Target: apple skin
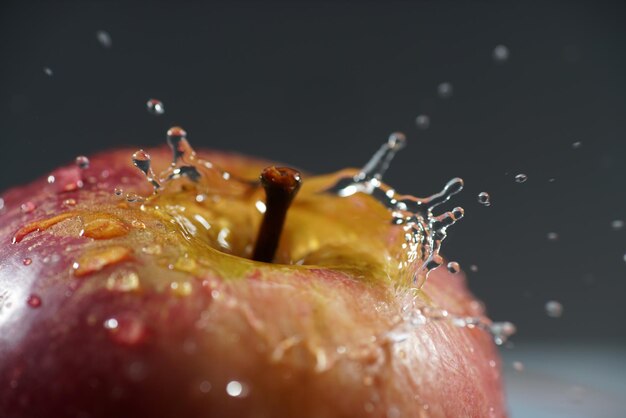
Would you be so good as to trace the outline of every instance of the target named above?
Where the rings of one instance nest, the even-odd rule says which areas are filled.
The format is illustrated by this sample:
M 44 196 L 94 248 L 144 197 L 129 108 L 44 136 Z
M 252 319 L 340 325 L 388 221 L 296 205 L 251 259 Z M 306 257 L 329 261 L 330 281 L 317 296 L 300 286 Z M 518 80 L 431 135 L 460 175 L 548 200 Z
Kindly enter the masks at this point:
M 18 243 L 12 243 L 15 232 L 30 222 L 71 210 L 67 203 L 108 198 L 117 185 L 149 191 L 144 178 L 129 162 L 130 150 L 116 150 L 91 157 L 91 166 L 83 175 L 75 165 L 57 169 L 53 185 L 41 180 L 4 192 L 5 210 L 0 216 L 0 416 L 13 418 L 52 417 L 245 417 L 506 417 L 498 352 L 490 336 L 480 329 L 460 328 L 445 320 L 433 320 L 402 330 L 403 338 L 395 340 L 399 308 L 410 302 L 408 294 L 393 295 L 387 286 L 365 282 L 348 273 L 324 267 L 298 269 L 231 258 L 247 267 L 243 273 L 197 275 L 161 266 L 136 246 L 132 256 L 81 279 L 71 274 L 78 252 L 94 240 L 74 233 L 34 232 Z M 463 273 L 451 274 L 441 267 L 431 274 L 424 288 L 428 303 L 462 316 L 484 316 L 483 308 L 467 290 Z M 254 178 L 268 163 L 250 158 L 214 152 L 202 152 L 209 160 L 243 177 Z M 166 164 L 170 154 L 162 148 L 150 150 L 155 164 Z M 85 175 L 94 177 L 82 188 L 65 187 Z M 27 214 L 19 207 L 30 200 L 37 208 Z M 114 277 L 127 279 L 118 290 Z

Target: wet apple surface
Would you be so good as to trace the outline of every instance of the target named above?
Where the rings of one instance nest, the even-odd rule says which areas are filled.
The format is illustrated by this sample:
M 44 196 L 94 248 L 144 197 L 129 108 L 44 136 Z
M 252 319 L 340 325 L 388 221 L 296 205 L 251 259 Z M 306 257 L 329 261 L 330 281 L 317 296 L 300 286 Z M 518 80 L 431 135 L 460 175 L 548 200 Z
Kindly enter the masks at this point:
M 183 143 L 172 144 L 183 162 L 195 159 L 195 164 L 171 164 L 170 152 L 163 147 L 139 154 L 125 149 L 96 155 L 86 163 L 60 168 L 46 179 L 4 193 L 5 210 L 0 215 L 0 409 L 6 417 L 360 417 L 501 417 L 506 416 L 497 351 L 482 307 L 467 290 L 463 274 L 434 268 L 423 286 L 416 286 L 404 227 L 394 224 L 389 210 L 369 193 L 328 193 L 339 183 L 363 173 L 353 169 L 326 176 L 302 176 L 302 186 L 289 207 L 271 263 L 252 260 L 266 214 L 273 210 L 258 177 L 270 163 L 236 155 L 212 152 L 192 153 Z M 416 246 L 418 262 L 426 249 Z M 157 178 L 152 167 L 166 169 Z

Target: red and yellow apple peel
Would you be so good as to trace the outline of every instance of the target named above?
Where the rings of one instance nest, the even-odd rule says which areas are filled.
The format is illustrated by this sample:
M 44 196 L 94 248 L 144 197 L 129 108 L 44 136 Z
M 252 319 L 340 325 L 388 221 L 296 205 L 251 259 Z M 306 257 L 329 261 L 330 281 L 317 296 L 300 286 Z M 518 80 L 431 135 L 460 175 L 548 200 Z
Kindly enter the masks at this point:
M 461 208 L 436 216 L 431 211 L 463 187 L 459 178 L 451 181 L 442 193 L 423 199 L 399 195 L 381 181 L 394 153 L 404 145 L 404 137 L 395 133 L 364 169 L 309 177 L 288 169 L 244 157 L 214 153 L 195 153 L 180 127 L 167 132 L 173 158 L 162 148 L 134 153 L 131 167 L 126 149 L 102 154 L 52 173 L 43 189 L 40 182 L 6 192 L 0 232 L 0 385 L 0 410 L 12 417 L 40 416 L 337 417 L 382 417 L 505 416 L 498 357 L 492 333 L 500 344 L 514 331 L 510 324 L 492 324 L 466 288 L 462 274 L 434 268 L 442 263 L 439 249 L 447 228 L 463 215 Z M 165 167 L 158 176 L 152 167 Z

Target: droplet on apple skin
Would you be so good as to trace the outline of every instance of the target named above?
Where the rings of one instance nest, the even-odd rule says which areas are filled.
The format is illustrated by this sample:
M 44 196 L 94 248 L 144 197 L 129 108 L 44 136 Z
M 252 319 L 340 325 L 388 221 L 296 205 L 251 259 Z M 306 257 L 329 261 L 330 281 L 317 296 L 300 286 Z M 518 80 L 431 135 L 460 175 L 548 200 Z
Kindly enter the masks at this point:
M 30 306 L 32 308 L 37 308 L 41 307 L 42 303 L 42 302 L 41 298 L 37 295 L 36 294 L 32 294 L 28 297 L 27 302 L 28 306 Z
M 20 206 L 22 212 L 26 214 L 32 213 L 37 207 L 36 204 L 31 201 L 27 201 Z
M 461 269 L 459 263 L 457 262 L 452 261 L 447 264 L 448 271 L 449 271 L 454 274 L 458 273 Z
M 125 346 L 136 346 L 146 342 L 148 335 L 148 331 L 145 323 L 136 313 L 128 312 L 113 316 L 105 320 L 103 324 L 104 329 L 108 332 L 109 337 L 116 343 Z

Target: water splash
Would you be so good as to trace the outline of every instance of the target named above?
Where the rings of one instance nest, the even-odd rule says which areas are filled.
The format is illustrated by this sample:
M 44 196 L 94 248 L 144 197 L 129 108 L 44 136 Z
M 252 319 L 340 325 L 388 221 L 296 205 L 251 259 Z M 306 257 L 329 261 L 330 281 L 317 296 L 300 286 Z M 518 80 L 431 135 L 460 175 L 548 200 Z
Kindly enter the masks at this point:
M 169 166 L 158 175 L 152 170 L 151 158 L 149 154 L 143 150 L 139 150 L 132 155 L 132 163 L 145 175 L 147 180 L 153 186 L 155 195 L 174 180 L 186 179 L 192 182 L 198 190 L 198 196 L 207 196 L 219 194 L 225 195 L 230 194 L 240 194 L 252 187 L 258 187 L 258 181 L 254 182 L 246 181 L 237 178 L 230 173 L 218 167 L 211 162 L 198 157 L 187 138 L 187 133 L 182 127 L 174 126 L 167 131 L 166 140 L 172 152 L 172 160 Z M 131 192 L 127 197 L 128 202 L 143 202 L 148 197 L 139 196 Z M 115 196 L 122 196 L 121 189 L 115 189 Z
M 409 284 L 413 283 L 419 288 L 423 285 L 429 273 L 444 262 L 439 253 L 440 247 L 447 234 L 447 228 L 463 217 L 465 211 L 460 207 L 436 216 L 432 211 L 438 206 L 446 202 L 463 189 L 463 180 L 459 178 L 451 179 L 440 192 L 425 198 L 399 194 L 381 181 L 396 153 L 406 144 L 406 137 L 402 134 L 394 132 L 356 176 L 340 178 L 327 192 L 334 193 L 341 197 L 347 197 L 357 193 L 369 194 L 380 202 L 391 212 L 392 224 L 402 227 L 404 231 L 404 240 L 400 262 L 401 280 Z

